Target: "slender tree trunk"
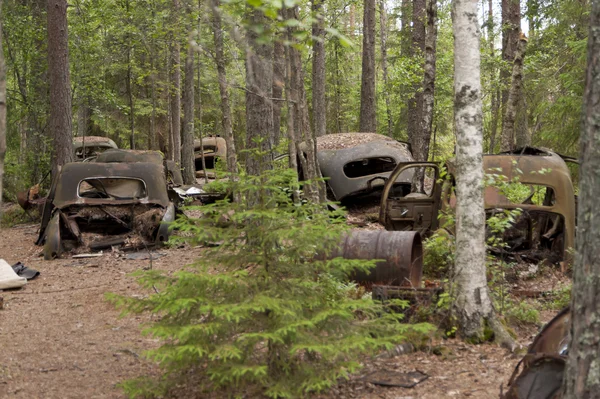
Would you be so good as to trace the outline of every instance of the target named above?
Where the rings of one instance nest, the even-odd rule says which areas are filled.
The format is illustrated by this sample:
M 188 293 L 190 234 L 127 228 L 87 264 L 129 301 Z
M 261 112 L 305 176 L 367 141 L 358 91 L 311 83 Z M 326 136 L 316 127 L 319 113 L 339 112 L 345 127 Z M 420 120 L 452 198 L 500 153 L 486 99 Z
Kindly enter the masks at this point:
M 227 169 L 230 174 L 238 174 L 237 162 L 237 158 L 233 133 L 231 111 L 229 101 L 229 97 L 223 47 L 223 32 L 221 24 L 221 19 L 219 6 L 220 0 L 212 0 L 211 5 L 213 16 L 213 29 L 215 48 L 215 59 L 217 70 L 221 100 L 221 106 L 223 130 L 227 148 Z
M 380 18 L 381 40 L 381 46 L 382 68 L 384 90 L 383 91 L 386 105 L 387 125 L 387 133 L 391 138 L 393 135 L 393 129 L 392 114 L 390 104 L 390 100 L 388 78 L 387 51 L 387 15 L 385 7 L 385 0 L 380 0 Z
M 126 86 L 128 95 L 129 109 L 129 117 L 130 139 L 130 149 L 135 149 L 135 119 L 134 98 L 132 90 L 132 76 L 131 53 L 132 49 L 130 45 L 127 54 L 127 60 L 128 64 Z
M 294 102 L 296 101 L 295 97 L 295 93 L 292 89 L 291 75 L 292 73 L 292 64 L 290 61 L 290 51 L 291 46 L 285 46 L 285 53 L 286 68 L 285 77 L 285 95 L 287 107 L 287 133 L 288 141 L 289 163 L 289 167 L 294 170 L 299 171 L 297 162 L 298 156 L 296 146 L 297 141 L 294 124 L 295 118 Z
M 316 154 L 316 145 L 315 138 L 311 130 L 307 104 L 306 93 L 304 87 L 304 72 L 301 57 L 297 48 L 290 45 L 288 61 L 290 64 L 290 77 L 292 97 L 293 99 L 294 135 L 296 139 L 296 146 L 297 156 L 301 164 L 304 179 L 310 182 L 304 185 L 304 190 L 306 199 L 315 203 L 320 202 L 319 183 L 315 181 L 319 176 L 318 170 L 319 170 Z M 287 20 L 298 19 L 298 5 L 291 9 L 287 9 Z M 288 28 L 288 40 L 292 42 L 294 28 Z M 305 151 L 301 151 L 299 147 L 300 143 L 306 144 Z
M 49 122 L 50 134 L 53 140 L 53 152 L 52 175 L 56 176 L 58 167 L 73 161 L 72 133 L 70 76 L 69 72 L 68 43 L 67 0 L 48 0 L 47 16 L 48 30 L 48 64 L 50 88 L 50 118 Z
M 274 102 L 273 103 L 273 144 L 272 142 L 273 149 L 279 145 L 281 136 L 281 109 L 283 105 L 283 97 L 285 62 L 285 51 L 283 42 L 278 37 L 274 43 L 273 79 L 273 88 L 272 86 Z
M 362 61 L 361 93 L 360 106 L 360 123 L 359 130 L 362 132 L 376 132 L 376 93 L 375 89 L 376 85 L 375 66 L 375 21 L 376 5 L 375 0 L 364 0 L 363 38 Z
M 156 133 L 156 78 L 155 63 L 154 59 L 155 55 L 155 46 L 153 41 L 151 49 L 152 48 L 150 56 L 150 65 L 151 71 L 150 70 L 151 89 L 151 103 L 152 109 L 150 119 L 150 144 L 149 149 L 154 150 L 158 149 Z
M 336 39 L 334 45 L 335 76 L 334 102 L 335 114 L 335 120 L 336 132 L 341 134 L 342 130 L 341 99 L 341 82 L 339 56 L 340 48 L 340 44 L 338 39 Z
M 247 173 L 253 175 L 259 175 L 265 170 L 272 168 L 271 161 L 272 157 L 269 137 L 273 131 L 273 112 L 272 91 L 273 69 L 273 45 L 270 41 L 266 43 L 259 39 L 258 35 L 253 29 L 249 29 L 247 34 L 248 44 L 246 59 L 246 139 L 246 148 L 250 149 L 255 148 L 261 150 L 262 155 L 248 156 L 246 163 Z M 268 20 L 260 10 L 248 8 L 247 18 L 251 25 L 264 27 L 266 32 L 268 29 Z
M 563 385 L 565 399 L 588 399 L 600 397 L 600 320 L 600 259 L 597 254 L 600 243 L 600 230 L 598 226 L 600 222 L 600 182 L 597 174 L 600 168 L 600 1 L 596 0 L 592 2 L 588 43 L 586 82 L 584 97 L 582 132 L 580 138 L 580 173 L 578 217 L 575 264 L 573 270 L 573 281 L 571 305 L 571 326 L 570 333 L 571 339 Z
M 436 62 L 437 24 L 437 0 L 427 0 L 426 12 L 427 16 L 427 29 L 425 39 L 425 61 L 424 66 L 422 118 L 418 121 L 420 125 L 413 137 L 412 146 L 413 157 L 418 161 L 427 161 L 429 156 L 429 152 L 433 123 L 433 117 L 435 92 Z M 413 192 L 424 192 L 424 168 L 419 168 L 415 174 L 413 181 Z
M 188 41 L 188 47 L 185 66 L 184 93 L 183 92 L 184 105 L 183 103 L 184 112 L 181 159 L 182 175 L 185 184 L 192 184 L 196 182 L 195 175 L 194 148 L 194 58 L 194 49 L 191 38 Z
M 521 30 L 520 25 L 521 16 L 520 9 L 520 0 L 502 0 L 502 57 L 506 65 L 512 65 L 517 47 Z M 512 68 L 508 67 L 503 67 L 500 72 L 500 82 L 509 82 Z M 504 115 L 506 103 L 508 99 L 508 85 L 502 89 L 502 109 Z
M 4 57 L 2 31 L 2 24 L 3 16 L 2 0 L 0 0 L 0 217 L 2 216 L 3 188 L 4 164 L 6 149 L 6 75 Z
M 480 35 L 477 14 L 477 3 L 470 0 L 455 0 L 453 4 L 454 58 L 455 65 L 454 80 L 456 142 L 456 254 L 454 280 L 457 292 L 453 310 L 457 318 L 462 336 L 478 340 L 482 340 L 485 321 L 495 330 L 497 340 L 506 342 L 514 349 L 514 343 L 496 320 L 487 284 L 485 260 L 485 219 L 483 193 L 483 165 L 482 152 L 483 132 L 480 69 Z
M 408 121 L 407 130 L 407 135 L 413 151 L 419 146 L 419 137 L 424 133 L 420 130 L 422 126 L 421 121 L 423 117 L 423 81 L 417 81 L 413 86 L 413 96 L 408 103 L 408 112 L 407 117 Z M 426 34 L 425 22 L 426 14 L 426 0 L 413 0 L 413 14 L 412 41 L 413 59 L 417 60 L 421 66 L 424 66 L 425 38 Z
M 323 7 L 323 0 L 312 0 L 312 11 L 316 20 L 312 25 L 313 43 L 312 86 L 312 101 L 314 125 L 314 133 L 316 137 L 320 137 L 326 134 L 326 100 L 325 81 L 326 77 L 325 70 L 325 37 Z
M 171 55 L 171 74 L 170 78 L 171 82 L 171 120 L 172 140 L 173 154 L 172 159 L 179 165 L 181 165 L 181 67 L 180 54 L 179 31 L 178 27 L 179 21 L 180 4 L 178 0 L 173 0 L 173 6 L 174 34 Z
M 523 34 L 515 53 L 511 83 L 511 85 L 507 101 L 505 105 L 504 119 L 502 129 L 502 151 L 508 151 L 514 149 L 514 141 L 516 136 L 518 148 L 529 145 L 531 140 L 527 131 L 519 131 L 515 135 L 515 124 L 517 113 L 518 104 L 520 103 L 522 92 L 522 80 L 523 64 L 527 43 L 527 39 Z
M 489 153 L 494 153 L 495 151 L 496 139 L 498 126 L 500 103 L 499 92 L 499 88 L 492 84 L 491 95 L 491 119 L 490 136 Z M 487 28 L 490 56 L 493 60 L 495 56 L 494 41 L 495 43 L 495 26 L 493 16 L 493 0 L 488 0 L 488 13 Z M 489 81 L 493 83 L 497 80 L 497 70 L 492 61 L 492 65 L 490 69 L 490 74 Z

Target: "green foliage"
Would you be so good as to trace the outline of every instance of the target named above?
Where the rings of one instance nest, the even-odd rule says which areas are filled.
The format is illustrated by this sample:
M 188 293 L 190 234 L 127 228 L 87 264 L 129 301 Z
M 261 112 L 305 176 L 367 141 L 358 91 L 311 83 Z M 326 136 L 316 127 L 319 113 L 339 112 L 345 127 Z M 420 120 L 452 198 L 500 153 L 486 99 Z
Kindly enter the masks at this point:
M 427 277 L 439 277 L 446 276 L 454 263 L 455 245 L 454 237 L 452 236 L 444 230 L 439 230 L 423 242 L 424 249 L 423 272 Z
M 540 315 L 538 310 L 532 305 L 524 301 L 516 301 L 511 303 L 507 310 L 505 315 L 506 319 L 509 324 L 518 325 L 532 325 L 536 326 L 540 325 Z
M 156 389 L 169 379 L 193 369 L 204 376 L 199 383 L 202 389 L 233 395 L 258 390 L 267 397 L 290 398 L 322 391 L 358 370 L 363 354 L 389 348 L 405 339 L 407 331 L 427 332 L 430 326 L 401 324 L 402 315 L 389 311 L 394 306 L 406 306 L 405 301 L 380 305 L 365 297 L 356 285 L 345 282 L 349 274 L 356 270 L 368 270 L 375 261 L 325 260 L 340 241 L 340 236 L 346 228 L 338 213 L 326 211 L 322 204 L 296 204 L 281 185 L 289 184 L 291 171 L 266 171 L 262 176 L 241 175 L 239 180 L 227 181 L 228 189 L 241 195 L 240 203 L 223 201 L 200 208 L 203 218 L 179 218 L 174 227 L 193 238 L 178 238 L 193 243 L 220 242 L 220 247 L 207 249 L 196 263 L 173 275 L 151 271 L 139 273 L 139 282 L 146 287 L 156 287 L 159 292 L 142 299 L 111 295 L 111 300 L 126 312 L 151 312 L 161 317 L 145 331 L 164 342 L 161 347 L 150 352 L 149 356 L 160 363 L 166 373 L 164 382 L 150 385 L 149 390 Z M 144 384 L 133 382 L 125 385 L 131 395 L 148 394 Z

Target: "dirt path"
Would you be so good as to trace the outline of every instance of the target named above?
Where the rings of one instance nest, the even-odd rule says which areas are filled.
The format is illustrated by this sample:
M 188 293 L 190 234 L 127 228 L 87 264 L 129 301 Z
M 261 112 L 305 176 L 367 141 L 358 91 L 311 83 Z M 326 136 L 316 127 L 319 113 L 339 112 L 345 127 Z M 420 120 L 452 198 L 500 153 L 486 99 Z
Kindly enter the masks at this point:
M 103 298 L 106 291 L 127 295 L 141 295 L 145 294 L 128 274 L 148 266 L 149 260 L 126 260 L 108 252 L 99 258 L 73 259 L 68 256 L 61 260 L 45 261 L 39 256 L 40 248 L 33 244 L 37 226 L 0 229 L 0 257 L 12 264 L 19 261 L 40 271 L 41 275 L 20 290 L 0 292 L 4 300 L 4 309 L 0 311 L 0 398 L 117 398 L 124 397 L 117 384 L 126 379 L 158 372 L 157 367 L 141 356 L 144 351 L 157 346 L 158 342 L 140 334 L 142 325 L 149 320 L 149 316 L 119 318 L 119 313 Z M 373 361 L 369 360 L 363 375 L 378 369 L 405 371 L 419 370 L 429 375 L 428 379 L 413 389 L 376 387 L 357 380 L 336 389 L 327 397 L 364 398 L 437 398 L 445 397 L 498 398 L 500 384 L 506 383 L 518 358 L 493 345 L 472 346 L 453 340 L 448 342 L 448 355 L 441 357 L 420 352 Z M 189 263 L 198 255 L 199 249 L 167 249 L 159 251 L 167 255 L 153 262 L 153 268 L 172 272 Z

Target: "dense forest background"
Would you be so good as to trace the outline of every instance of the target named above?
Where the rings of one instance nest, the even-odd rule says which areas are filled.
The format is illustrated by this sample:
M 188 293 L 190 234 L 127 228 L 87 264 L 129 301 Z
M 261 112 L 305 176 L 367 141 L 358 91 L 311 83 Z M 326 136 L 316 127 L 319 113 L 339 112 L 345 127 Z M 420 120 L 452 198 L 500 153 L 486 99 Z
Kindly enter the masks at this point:
M 440 160 L 452 156 L 454 146 L 453 111 L 453 41 L 449 0 L 435 3 L 437 18 L 430 18 L 431 3 L 419 0 L 364 1 L 350 0 L 263 2 L 259 0 L 219 2 L 175 0 L 72 0 L 67 9 L 73 136 L 92 135 L 109 136 L 121 148 L 158 149 L 168 153 L 170 132 L 185 128 L 172 122 L 174 111 L 184 118 L 185 81 L 194 91 L 194 136 L 223 135 L 222 108 L 216 60 L 225 67 L 233 133 L 238 152 L 246 146 L 246 96 L 248 89 L 245 62 L 249 36 L 274 38 L 273 102 L 282 114 L 275 118 L 274 147 L 286 133 L 288 111 L 282 90 L 289 47 L 298 51 L 311 127 L 325 115 L 326 133 L 362 131 L 360 122 L 363 46 L 375 46 L 376 132 L 414 143 L 414 132 L 415 98 L 427 91 L 425 61 L 428 51 L 435 57 L 435 99 L 433 107 L 429 159 Z M 577 155 L 584 80 L 585 56 L 590 5 L 587 1 L 565 0 L 491 1 L 480 4 L 482 75 L 484 95 L 484 151 L 495 152 L 501 149 L 501 133 L 513 68 L 515 35 L 520 24 L 528 26 L 521 92 L 516 99 L 515 131 L 528 136 L 533 145 L 549 147 L 564 154 Z M 50 168 L 51 152 L 47 20 L 45 0 L 3 0 L 3 45 L 7 71 L 7 140 L 5 196 L 14 200 L 16 192 L 39 182 Z M 314 76 L 315 43 L 323 43 L 325 56 L 325 107 L 313 106 Z M 364 7 L 374 8 L 375 39 L 363 40 Z M 264 12 L 264 21 L 257 25 L 247 9 L 255 7 Z M 220 57 L 215 48 L 215 31 L 222 32 L 223 47 Z M 324 41 L 317 39 L 314 28 L 322 17 Z M 280 12 L 284 7 L 294 8 L 292 13 Z M 222 31 L 214 23 L 218 13 Z

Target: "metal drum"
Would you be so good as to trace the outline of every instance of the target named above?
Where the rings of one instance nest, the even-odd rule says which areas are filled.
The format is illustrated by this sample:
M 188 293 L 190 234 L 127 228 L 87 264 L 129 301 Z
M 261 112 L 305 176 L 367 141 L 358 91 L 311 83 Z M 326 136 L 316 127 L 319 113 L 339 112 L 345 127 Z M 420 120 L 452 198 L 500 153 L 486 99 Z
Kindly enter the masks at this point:
M 380 230 L 376 231 L 354 230 L 343 237 L 340 247 L 333 253 L 332 257 L 340 256 L 346 259 L 381 259 L 369 273 L 358 272 L 351 278 L 361 284 L 367 283 L 371 284 L 420 287 L 422 277 L 423 257 L 421 237 L 418 232 L 396 231 L 388 231 Z

